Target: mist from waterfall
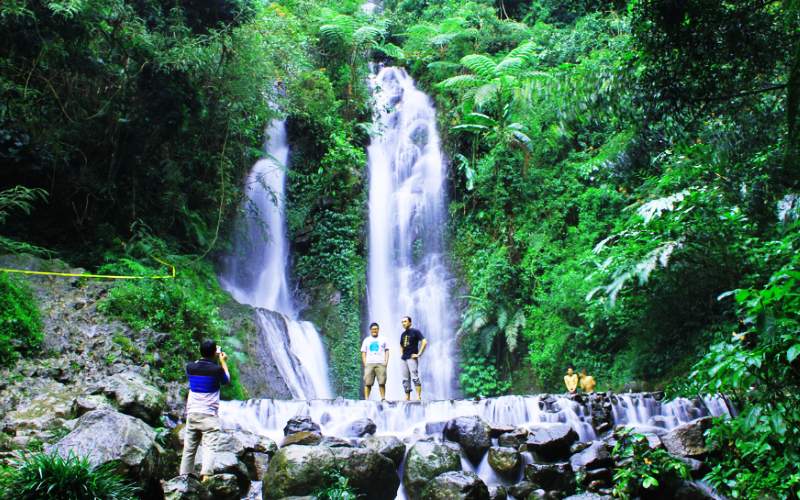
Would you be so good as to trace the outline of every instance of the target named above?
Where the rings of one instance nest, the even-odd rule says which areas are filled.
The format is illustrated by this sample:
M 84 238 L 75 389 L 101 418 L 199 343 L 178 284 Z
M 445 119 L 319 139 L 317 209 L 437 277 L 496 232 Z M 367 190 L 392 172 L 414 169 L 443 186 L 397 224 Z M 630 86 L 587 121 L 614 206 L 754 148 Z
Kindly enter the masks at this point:
M 414 82 L 403 68 L 385 67 L 370 78 L 375 102 L 375 134 L 368 148 L 369 172 L 369 199 L 368 320 L 378 322 L 383 335 L 389 340 L 390 360 L 388 370 L 387 399 L 399 399 L 403 397 L 401 382 L 400 353 L 401 318 L 407 315 L 429 341 L 428 349 L 420 360 L 420 372 L 423 388 L 423 397 L 429 399 L 448 399 L 456 395 L 454 345 L 454 325 L 456 313 L 451 304 L 449 290 L 452 281 L 445 259 L 445 235 L 447 227 L 445 189 L 446 168 L 441 152 L 435 111 L 429 97 L 415 88 Z
M 263 336 L 279 371 L 295 399 L 315 399 L 332 397 L 324 348 L 314 325 L 307 321 L 299 321 L 288 283 L 287 271 L 289 260 L 289 252 L 284 211 L 286 168 L 289 152 L 285 122 L 275 119 L 267 130 L 266 156 L 254 165 L 247 179 L 245 208 L 235 237 L 233 254 L 224 259 L 220 283 L 240 303 L 256 307 L 259 335 Z

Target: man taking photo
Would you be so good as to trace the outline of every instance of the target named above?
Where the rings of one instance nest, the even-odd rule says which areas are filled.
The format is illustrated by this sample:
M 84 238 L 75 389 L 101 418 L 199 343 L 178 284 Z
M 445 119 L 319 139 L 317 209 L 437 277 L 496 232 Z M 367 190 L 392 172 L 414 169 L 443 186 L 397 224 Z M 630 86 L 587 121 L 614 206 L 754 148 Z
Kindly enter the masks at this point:
M 195 455 L 199 444 L 203 441 L 203 454 L 201 474 L 203 480 L 213 474 L 214 456 L 221 427 L 218 417 L 220 394 L 220 385 L 230 383 L 229 371 L 226 363 L 227 355 L 219 349 L 213 340 L 204 340 L 200 346 L 201 359 L 186 364 L 186 370 L 190 389 L 187 401 L 187 412 L 184 447 L 180 468 L 180 475 L 194 473 Z M 218 358 L 219 364 L 215 363 Z

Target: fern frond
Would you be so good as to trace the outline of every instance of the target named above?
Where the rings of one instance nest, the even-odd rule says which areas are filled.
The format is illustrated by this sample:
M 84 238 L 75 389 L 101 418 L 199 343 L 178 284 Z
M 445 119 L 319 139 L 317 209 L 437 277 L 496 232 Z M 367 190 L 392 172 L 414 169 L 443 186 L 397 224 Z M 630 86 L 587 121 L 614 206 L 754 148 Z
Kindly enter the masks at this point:
M 446 79 L 438 83 L 437 87 L 447 90 L 460 90 L 474 87 L 480 84 L 482 82 L 475 75 L 467 74 L 465 75 L 458 75 Z
M 461 64 L 477 75 L 486 80 L 494 79 L 497 75 L 497 68 L 495 62 L 487 56 L 479 54 L 471 54 L 466 56 L 465 56 L 460 60 Z

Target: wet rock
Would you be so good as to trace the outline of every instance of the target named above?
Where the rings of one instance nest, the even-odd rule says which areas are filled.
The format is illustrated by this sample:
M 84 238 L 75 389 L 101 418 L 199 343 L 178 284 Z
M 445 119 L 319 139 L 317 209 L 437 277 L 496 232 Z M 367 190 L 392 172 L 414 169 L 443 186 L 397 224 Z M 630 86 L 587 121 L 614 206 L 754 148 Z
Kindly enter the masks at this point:
M 295 416 L 287 421 L 287 423 L 283 430 L 285 436 L 300 432 L 311 432 L 319 434 L 321 433 L 320 426 L 316 423 L 308 416 Z
M 271 460 L 262 484 L 263 498 L 280 498 L 293 495 L 308 495 L 327 484 L 326 472 L 337 469 L 349 480 L 349 484 L 360 494 L 372 499 L 391 499 L 395 497 L 399 482 L 393 462 L 376 451 L 363 448 L 331 448 L 319 446 L 294 446 L 282 447 Z
M 516 427 L 497 424 L 490 424 L 490 437 L 494 439 L 499 438 L 501 435 L 513 433 L 516 429 L 514 428 Z
M 570 453 L 573 454 L 579 453 L 587 448 L 591 445 L 591 442 L 578 441 L 578 442 L 573 443 L 570 448 Z
M 570 459 L 570 464 L 573 471 L 577 472 L 589 469 L 594 469 L 613 466 L 613 460 L 611 456 L 611 451 L 608 445 L 601 441 L 595 441 L 582 451 L 573 455 Z
M 423 489 L 432 479 L 445 472 L 461 470 L 461 461 L 459 452 L 453 447 L 429 441 L 419 441 L 412 446 L 407 455 L 404 469 L 403 480 L 409 499 L 414 500 L 419 499 Z
M 333 447 L 353 447 L 353 444 L 351 442 L 341 438 L 330 436 L 323 436 L 319 444 L 320 446 Z
M 529 481 L 522 481 L 511 486 L 507 489 L 508 493 L 517 499 L 526 498 L 535 490 L 539 487 L 533 483 Z
M 350 437 L 362 437 L 375 434 L 377 428 L 375 423 L 370 418 L 364 418 L 351 422 L 345 432 L 345 436 Z
M 322 436 L 316 432 L 304 431 L 300 431 L 287 435 L 281 443 L 282 448 L 287 446 L 296 445 L 318 445 L 322 440 Z
M 156 435 L 152 428 L 137 418 L 111 410 L 96 410 L 81 416 L 74 430 L 68 434 L 48 450 L 65 457 L 71 453 L 81 456 L 87 456 L 90 462 L 96 466 L 113 462 L 118 473 L 142 486 L 145 494 L 155 498 L 161 496 L 161 488 L 157 475 L 161 452 L 155 441 Z
M 163 482 L 164 500 L 211 500 L 211 494 L 201 482 L 192 476 L 186 475 L 180 475 L 164 483 Z
M 214 474 L 204 483 L 214 500 L 237 500 L 245 493 L 249 490 L 241 490 L 238 480 L 236 475 L 225 473 L 223 474 Z
M 613 471 L 608 468 L 599 468 L 586 471 L 586 480 L 590 483 L 594 481 L 601 481 L 605 485 L 609 485 L 613 478 Z
M 406 447 L 404 443 L 394 436 L 370 436 L 361 443 L 361 446 L 377 451 L 391 460 L 394 464 L 398 469 L 405 455 Z
M 498 445 L 501 446 L 517 448 L 524 443 L 528 435 L 528 430 L 523 428 L 517 428 L 512 431 L 502 434 L 498 438 Z
M 575 485 L 575 481 L 573 473 L 569 463 L 539 464 L 533 463 L 525 465 L 525 478 L 529 481 L 542 487 L 548 490 L 560 490 L 568 493 L 574 491 Z
M 673 429 L 661 438 L 662 442 L 669 453 L 677 456 L 695 458 L 704 456 L 709 450 L 706 445 L 705 438 L 703 434 L 711 425 L 711 417 L 705 417 L 681 425 Z
M 564 500 L 611 500 L 612 498 L 611 496 L 603 495 L 595 493 L 579 493 L 581 494 L 572 495 L 564 498 Z
M 151 425 L 160 425 L 159 418 L 166 405 L 165 396 L 155 387 L 149 383 L 140 375 L 131 371 L 126 371 L 112 376 L 100 382 L 95 393 L 101 392 L 110 398 L 120 412 L 139 418 Z
M 534 489 L 528 496 L 526 500 L 560 500 L 564 495 L 557 491 L 547 491 L 543 489 Z
M 578 440 L 578 435 L 568 424 L 556 424 L 555 425 L 539 426 L 532 428 L 525 444 L 527 450 L 535 453 L 546 460 L 557 460 L 569 457 L 571 445 Z
M 239 430 L 226 432 L 241 444 L 244 454 L 250 451 L 254 452 L 265 453 L 272 456 L 277 450 L 277 445 L 272 439 L 252 433 Z
M 459 443 L 467 456 L 474 463 L 479 463 L 484 455 L 491 445 L 490 430 L 489 426 L 484 420 L 477 416 L 470 416 L 466 417 L 458 417 L 449 421 L 444 428 L 443 434 L 446 439 Z
M 423 491 L 422 498 L 433 500 L 489 500 L 489 494 L 487 486 L 475 473 L 467 471 L 450 471 L 439 475 L 430 482 Z
M 506 477 L 510 477 L 516 474 L 519 469 L 521 462 L 520 454 L 516 449 L 508 447 L 490 447 L 488 454 L 488 462 L 492 469 L 500 475 Z
M 503 486 L 490 486 L 488 488 L 489 496 L 489 500 L 507 500 L 508 496 L 507 489 Z

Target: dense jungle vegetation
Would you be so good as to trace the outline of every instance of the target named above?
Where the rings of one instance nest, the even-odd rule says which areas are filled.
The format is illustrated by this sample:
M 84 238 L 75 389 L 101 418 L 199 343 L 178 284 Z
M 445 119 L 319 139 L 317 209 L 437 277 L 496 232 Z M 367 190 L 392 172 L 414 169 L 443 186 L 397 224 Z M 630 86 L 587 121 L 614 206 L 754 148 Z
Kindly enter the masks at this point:
M 236 343 L 216 309 L 225 299 L 213 279 L 213 262 L 227 250 L 248 167 L 262 154 L 263 130 L 271 118 L 287 115 L 292 148 L 288 208 L 294 279 L 309 306 L 306 313 L 325 333 L 338 394 L 357 396 L 359 380 L 356 355 L 365 277 L 365 152 L 372 114 L 366 80 L 370 59 L 405 66 L 435 101 L 449 164 L 452 263 L 466 291 L 459 341 L 465 396 L 558 389 L 567 363 L 589 370 L 603 389 L 668 387 L 673 394 L 722 391 L 735 396 L 740 416 L 714 426 L 709 435 L 719 450 L 709 480 L 724 493 L 739 497 L 792 496 L 800 490 L 800 369 L 798 187 L 800 160 L 800 3 L 796 0 L 569 0 L 391 0 L 377 16 L 365 15 L 358 1 L 291 1 L 3 0 L 0 15 L 0 251 L 56 255 L 86 268 L 144 273 L 157 271 L 152 255 L 178 263 L 180 283 L 127 284 L 112 291 L 105 310 L 134 324 L 170 330 L 181 353 L 207 331 Z M 13 324 L 16 353 L 36 345 L 39 327 L 23 286 L 2 276 L 2 325 Z

